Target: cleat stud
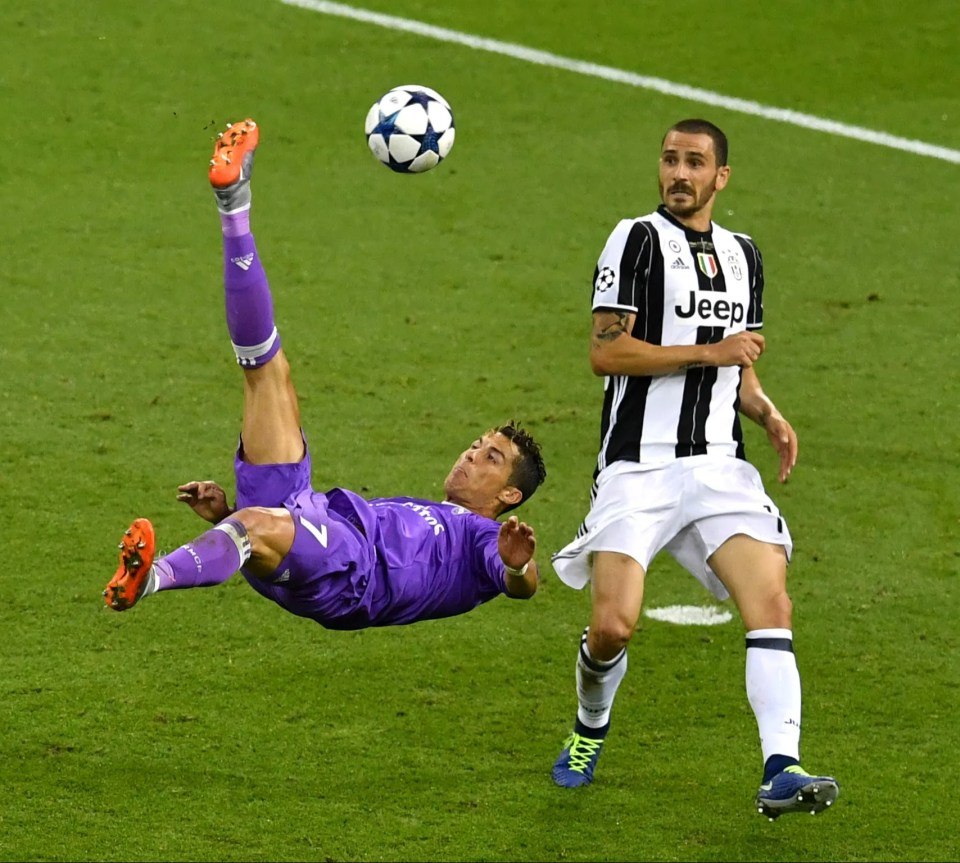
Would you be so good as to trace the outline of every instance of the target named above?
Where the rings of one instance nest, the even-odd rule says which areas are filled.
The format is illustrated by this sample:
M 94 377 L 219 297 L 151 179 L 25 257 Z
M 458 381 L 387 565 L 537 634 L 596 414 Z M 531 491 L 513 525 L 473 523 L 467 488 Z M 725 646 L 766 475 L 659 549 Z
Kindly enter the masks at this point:
M 140 540 L 137 544 L 137 548 L 140 549 L 145 548 L 145 542 Z
M 223 137 L 224 133 L 225 132 L 218 132 L 217 134 L 217 138 L 218 140 Z

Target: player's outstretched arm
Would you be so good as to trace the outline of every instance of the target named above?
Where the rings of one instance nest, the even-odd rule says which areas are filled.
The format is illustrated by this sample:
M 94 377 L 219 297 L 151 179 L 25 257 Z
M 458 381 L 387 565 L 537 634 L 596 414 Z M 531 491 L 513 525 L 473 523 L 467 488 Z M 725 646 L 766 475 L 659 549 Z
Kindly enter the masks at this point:
M 798 454 L 798 440 L 795 431 L 764 392 L 756 372 L 753 368 L 746 368 L 742 373 L 740 412 L 764 428 L 771 443 L 779 455 L 779 467 L 778 480 L 782 483 L 786 481 L 796 463 Z
M 225 491 L 216 483 L 212 481 L 191 481 L 178 487 L 178 493 L 177 500 L 186 503 L 198 515 L 206 521 L 217 524 L 233 512 L 228 503 Z
M 519 521 L 516 516 L 511 516 L 501 524 L 498 539 L 498 550 L 506 572 L 505 579 L 507 592 L 510 596 L 518 598 L 529 598 L 536 592 L 539 582 L 538 567 L 532 556 L 536 549 L 536 539 L 533 528 L 524 522 Z

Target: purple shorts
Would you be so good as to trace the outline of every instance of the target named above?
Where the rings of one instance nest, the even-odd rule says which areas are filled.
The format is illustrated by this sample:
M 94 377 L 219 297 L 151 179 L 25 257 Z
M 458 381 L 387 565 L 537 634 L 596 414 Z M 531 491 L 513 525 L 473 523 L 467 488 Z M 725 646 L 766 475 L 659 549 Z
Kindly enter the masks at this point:
M 239 445 L 235 455 L 234 464 L 236 483 L 236 509 L 254 506 L 269 507 L 281 507 L 290 506 L 298 493 L 311 488 L 311 474 L 312 468 L 310 451 L 304 438 L 305 457 L 298 463 L 282 464 L 251 464 L 241 459 Z
M 292 548 L 280 564 L 272 580 L 262 579 L 242 573 L 255 590 L 295 614 L 313 619 L 329 628 L 348 629 L 363 628 L 370 625 L 371 603 L 374 599 L 368 583 L 377 558 L 372 543 L 368 541 L 359 518 L 330 509 L 328 496 L 311 488 L 311 455 L 305 441 L 305 455 L 298 464 L 252 465 L 235 456 L 236 509 L 255 506 L 287 509 L 293 517 L 295 532 Z

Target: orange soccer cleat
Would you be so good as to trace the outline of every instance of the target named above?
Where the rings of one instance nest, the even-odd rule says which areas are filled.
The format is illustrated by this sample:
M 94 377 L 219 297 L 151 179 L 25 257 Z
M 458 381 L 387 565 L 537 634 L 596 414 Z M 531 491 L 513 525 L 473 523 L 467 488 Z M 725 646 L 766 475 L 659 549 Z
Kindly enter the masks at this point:
M 140 597 L 152 568 L 155 550 L 155 534 L 151 522 L 144 518 L 137 518 L 126 531 L 120 544 L 120 560 L 119 567 L 103 593 L 107 607 L 120 611 L 126 610 L 134 605 Z
M 254 120 L 248 118 L 242 121 L 230 124 L 224 132 L 219 133 L 209 165 L 209 180 L 214 189 L 225 189 L 242 181 L 249 180 L 254 153 L 259 143 L 259 129 Z

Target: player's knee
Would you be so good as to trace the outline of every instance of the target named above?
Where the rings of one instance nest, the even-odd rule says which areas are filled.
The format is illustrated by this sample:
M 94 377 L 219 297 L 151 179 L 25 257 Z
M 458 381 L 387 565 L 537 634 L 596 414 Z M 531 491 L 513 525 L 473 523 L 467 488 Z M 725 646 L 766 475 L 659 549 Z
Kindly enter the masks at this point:
M 785 589 L 771 597 L 769 601 L 769 609 L 772 616 L 784 622 L 780 625 L 784 628 L 789 628 L 792 620 L 792 601 Z
M 742 618 L 748 629 L 762 629 L 769 628 L 792 629 L 792 601 L 785 590 L 777 590 L 758 596 L 752 596 L 745 602 L 739 603 Z
M 588 645 L 591 655 L 602 661 L 611 659 L 627 646 L 632 636 L 634 629 L 634 624 L 618 616 L 609 616 L 591 622 L 588 637 Z
M 292 518 L 287 510 L 280 508 L 256 507 L 249 507 L 236 511 L 232 518 L 242 524 L 246 530 L 251 544 L 251 557 L 258 558 L 284 556 L 292 545 L 294 533 Z

